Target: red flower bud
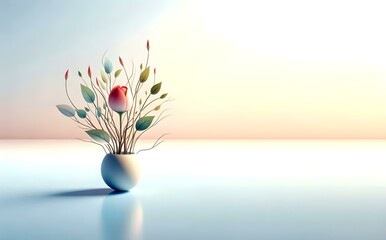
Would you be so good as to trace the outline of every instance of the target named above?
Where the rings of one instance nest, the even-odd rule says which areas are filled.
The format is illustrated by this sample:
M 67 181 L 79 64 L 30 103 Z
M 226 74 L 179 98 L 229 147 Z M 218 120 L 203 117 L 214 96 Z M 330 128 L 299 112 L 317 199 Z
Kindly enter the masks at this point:
M 90 66 L 88 68 L 88 75 L 91 79 L 92 75 L 92 74 Z
M 122 113 L 128 111 L 129 107 L 127 95 L 127 87 L 125 86 L 115 86 L 111 91 L 108 98 L 108 103 L 111 109 L 118 113 Z
M 67 80 L 69 75 L 69 68 L 65 73 L 65 80 Z
M 156 68 L 154 68 L 154 75 L 156 75 Z
M 122 67 L 123 65 L 124 67 L 124 65 L 123 61 L 121 57 L 119 57 L 119 61 Z
M 149 52 L 150 45 L 149 47 L 149 40 L 147 40 L 147 42 L 146 47 Z

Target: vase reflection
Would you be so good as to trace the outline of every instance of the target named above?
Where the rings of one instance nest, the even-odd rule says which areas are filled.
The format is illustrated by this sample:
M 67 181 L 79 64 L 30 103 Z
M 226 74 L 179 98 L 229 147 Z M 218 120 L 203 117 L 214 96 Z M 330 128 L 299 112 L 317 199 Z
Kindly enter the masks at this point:
M 101 212 L 101 216 L 102 232 L 103 239 L 129 239 L 138 240 L 142 239 L 143 219 L 143 210 L 140 201 L 135 198 L 131 193 L 126 193 L 112 192 L 105 197 L 102 208 Z

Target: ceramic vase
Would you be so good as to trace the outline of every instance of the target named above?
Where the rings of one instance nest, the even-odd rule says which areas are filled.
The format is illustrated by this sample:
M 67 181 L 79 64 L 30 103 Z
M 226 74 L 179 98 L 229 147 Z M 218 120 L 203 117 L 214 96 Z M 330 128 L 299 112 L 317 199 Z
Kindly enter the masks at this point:
M 104 158 L 102 163 L 101 170 L 102 177 L 105 183 L 111 188 L 118 191 L 128 191 L 134 187 L 139 181 L 141 176 L 141 167 L 137 159 L 136 154 L 107 154 Z

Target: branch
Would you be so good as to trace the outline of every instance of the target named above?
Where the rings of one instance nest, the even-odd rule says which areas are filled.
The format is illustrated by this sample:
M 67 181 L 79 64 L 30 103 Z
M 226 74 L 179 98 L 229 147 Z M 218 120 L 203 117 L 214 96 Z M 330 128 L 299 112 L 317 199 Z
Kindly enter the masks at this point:
M 134 147 L 141 136 L 150 129 L 157 125 L 160 122 L 164 119 L 172 115 L 169 115 L 171 114 L 165 116 L 160 119 L 161 114 L 167 110 L 169 109 L 167 109 L 163 111 L 154 123 L 155 124 L 153 124 L 148 128 L 141 132 L 136 139 L 135 138 L 133 145 L 134 143 Z M 135 134 L 137 131 L 136 129 Z
M 106 154 L 107 154 L 107 152 L 103 145 L 89 140 L 79 139 L 81 138 L 74 138 L 76 139 L 84 142 L 93 143 L 102 147 Z
M 139 150 L 136 154 L 137 154 L 142 151 L 145 151 L 150 150 L 156 147 L 163 142 L 164 142 L 163 140 L 159 142 L 158 141 L 163 137 L 172 133 L 166 133 L 162 135 L 156 140 L 156 141 L 151 148 L 143 149 Z

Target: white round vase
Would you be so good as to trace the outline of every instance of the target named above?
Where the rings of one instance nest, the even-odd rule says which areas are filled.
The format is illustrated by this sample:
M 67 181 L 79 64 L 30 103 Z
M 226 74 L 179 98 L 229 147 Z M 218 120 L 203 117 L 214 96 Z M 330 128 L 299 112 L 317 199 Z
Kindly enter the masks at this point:
M 128 191 L 132 188 L 138 183 L 141 176 L 141 166 L 136 158 L 136 154 L 107 154 L 104 158 L 102 163 L 101 170 L 102 177 L 105 183 L 111 188 L 118 191 Z

